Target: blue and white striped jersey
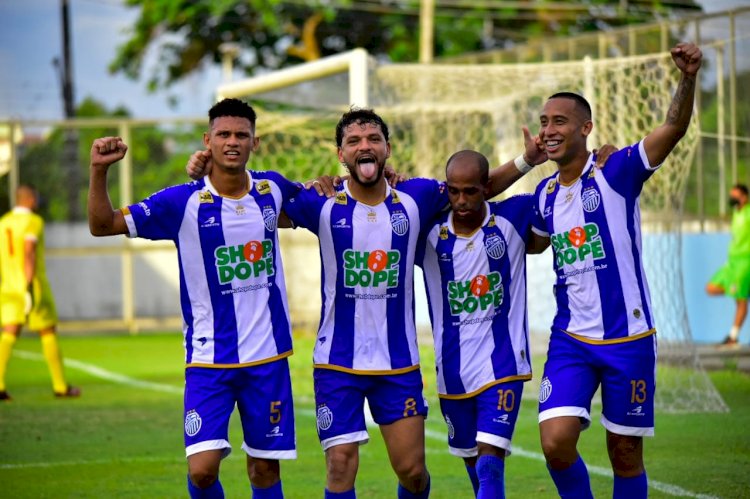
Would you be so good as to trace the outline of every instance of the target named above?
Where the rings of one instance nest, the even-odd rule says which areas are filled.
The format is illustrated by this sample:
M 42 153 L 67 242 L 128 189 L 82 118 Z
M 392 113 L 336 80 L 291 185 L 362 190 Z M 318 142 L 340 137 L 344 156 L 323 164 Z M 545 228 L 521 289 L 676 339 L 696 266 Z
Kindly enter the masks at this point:
M 447 205 L 445 185 L 437 181 L 417 178 L 400 183 L 397 190 L 387 187 L 385 200 L 374 206 L 358 202 L 350 195 L 347 182 L 334 197 L 326 198 L 318 195 L 314 190 L 302 192 L 284 209 L 294 224 L 305 227 L 318 236 L 320 242 L 322 299 L 321 319 L 314 354 L 314 367 L 339 370 L 356 374 L 391 374 L 418 369 L 419 363 L 414 312 L 413 278 L 415 256 L 420 230 Z
M 250 192 L 238 199 L 220 196 L 208 178 L 164 189 L 138 203 L 123 209 L 130 237 L 174 241 L 178 251 L 181 303 L 187 366 L 235 367 L 266 363 L 292 354 L 291 332 L 283 269 L 277 235 L 277 221 L 284 202 L 300 190 L 300 184 L 290 182 L 277 172 L 248 172 Z
M 536 211 L 533 230 L 538 234 L 550 237 L 557 277 L 554 289 L 557 305 L 557 312 L 552 326 L 595 342 L 615 340 L 653 333 L 655 328 L 648 286 L 642 262 L 641 231 L 639 200 L 643 185 L 658 167 L 650 167 L 642 141 L 614 153 L 601 170 L 594 167 L 592 154 L 578 181 L 567 187 L 558 181 L 558 172 L 542 181 L 536 189 Z
M 531 236 L 534 196 L 527 194 L 513 197 L 501 202 L 485 203 L 486 215 L 481 227 L 469 236 L 456 235 L 453 228 L 453 212 L 442 214 L 427 233 L 422 263 L 434 338 L 438 391 L 441 398 L 464 398 L 473 396 L 492 385 L 510 381 L 532 379 L 528 337 L 526 273 L 526 244 Z

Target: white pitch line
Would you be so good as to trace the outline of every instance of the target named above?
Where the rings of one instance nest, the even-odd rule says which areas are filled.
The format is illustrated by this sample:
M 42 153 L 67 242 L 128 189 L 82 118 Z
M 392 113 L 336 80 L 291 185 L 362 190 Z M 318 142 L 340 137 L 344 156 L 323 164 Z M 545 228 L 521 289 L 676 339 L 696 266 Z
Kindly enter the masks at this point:
M 95 365 L 71 359 L 65 357 L 64 362 L 66 366 L 86 372 L 92 376 L 128 386 L 148 389 L 156 391 L 178 394 L 183 394 L 183 388 L 172 385 L 143 381 L 106 370 Z M 678 486 L 654 480 L 649 478 L 649 487 L 669 495 L 680 497 L 687 497 L 699 499 L 719 499 L 715 496 L 695 493 Z M 100 461 L 88 461 L 84 463 L 34 463 L 14 465 L 10 464 L 0 464 L 0 469 L 6 469 L 59 466 L 71 464 L 96 464 Z M 543 454 L 514 446 L 513 451 L 514 455 L 542 462 L 546 461 Z M 15 349 L 13 355 L 29 360 L 44 361 L 44 357 L 38 353 Z M 587 469 L 593 474 L 611 478 L 613 474 L 611 469 L 587 464 Z M 445 443 L 445 434 L 425 427 L 425 436 Z M 365 413 L 367 426 L 372 428 L 378 426 L 372 418 L 368 407 L 365 407 Z M 303 409 L 296 412 L 305 416 L 316 417 L 315 410 Z

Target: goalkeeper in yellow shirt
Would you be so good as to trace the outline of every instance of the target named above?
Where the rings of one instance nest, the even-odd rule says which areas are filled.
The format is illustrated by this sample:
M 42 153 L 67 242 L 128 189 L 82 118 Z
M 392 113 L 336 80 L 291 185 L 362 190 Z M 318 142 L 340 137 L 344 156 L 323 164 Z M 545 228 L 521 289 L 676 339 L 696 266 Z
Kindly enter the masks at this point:
M 5 377 L 12 349 L 25 323 L 31 331 L 39 331 L 43 353 L 51 374 L 54 396 L 59 397 L 76 397 L 80 395 L 80 389 L 67 384 L 64 376 L 61 353 L 58 344 L 56 332 L 57 316 L 53 296 L 45 273 L 43 219 L 34 212 L 38 203 L 38 194 L 32 186 L 20 185 L 16 192 L 16 206 L 0 219 L 0 323 L 2 330 L 0 337 L 0 401 L 7 401 L 11 398 L 6 390 Z

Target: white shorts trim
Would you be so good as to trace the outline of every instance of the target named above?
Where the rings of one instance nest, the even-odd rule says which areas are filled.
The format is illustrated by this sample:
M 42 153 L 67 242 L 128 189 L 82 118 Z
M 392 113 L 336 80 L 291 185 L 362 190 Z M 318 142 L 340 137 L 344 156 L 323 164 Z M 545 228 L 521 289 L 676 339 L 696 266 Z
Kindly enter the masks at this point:
M 495 435 L 490 433 L 482 432 L 477 432 L 476 441 L 484 443 L 505 450 L 505 455 L 508 456 L 511 454 L 512 447 L 509 439 Z
M 478 454 L 478 447 L 475 447 L 468 449 L 451 447 L 449 444 L 449 454 L 459 457 L 464 458 L 476 457 Z
M 654 427 L 633 427 L 620 425 L 610 422 L 603 414 L 600 419 L 600 423 L 610 432 L 615 434 L 627 436 L 637 436 L 644 437 L 642 436 L 653 437 L 654 435 Z
M 357 443 L 360 445 L 366 444 L 369 440 L 369 434 L 365 431 L 354 432 L 340 435 L 321 441 L 324 452 L 333 446 L 352 443 Z
M 540 412 L 538 418 L 538 422 L 541 423 L 547 420 L 559 417 L 572 416 L 582 418 L 585 420 L 582 424 L 582 431 L 588 428 L 591 423 L 591 418 L 589 413 L 585 408 L 573 406 L 563 406 L 561 407 L 557 407 Z
M 274 451 L 272 450 L 265 450 L 255 449 L 248 446 L 243 442 L 241 449 L 249 456 L 255 458 L 279 460 L 284 459 L 297 459 L 297 453 L 296 449 Z
M 191 445 L 186 448 L 186 457 L 202 452 L 212 450 L 223 450 L 221 458 L 224 459 L 231 453 L 232 449 L 228 441 L 223 439 L 216 440 L 208 440 Z

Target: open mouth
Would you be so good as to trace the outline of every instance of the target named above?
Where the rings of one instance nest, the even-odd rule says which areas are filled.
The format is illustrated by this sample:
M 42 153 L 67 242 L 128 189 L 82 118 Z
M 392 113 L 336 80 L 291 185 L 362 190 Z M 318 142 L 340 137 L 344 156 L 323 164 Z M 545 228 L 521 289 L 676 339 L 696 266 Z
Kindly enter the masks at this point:
M 371 178 L 375 176 L 377 171 L 377 165 L 374 156 L 368 155 L 363 155 L 357 159 L 357 165 L 362 176 L 366 178 Z
M 547 140 L 543 143 L 545 144 L 545 148 L 548 153 L 556 151 L 561 145 L 562 144 L 562 140 Z

